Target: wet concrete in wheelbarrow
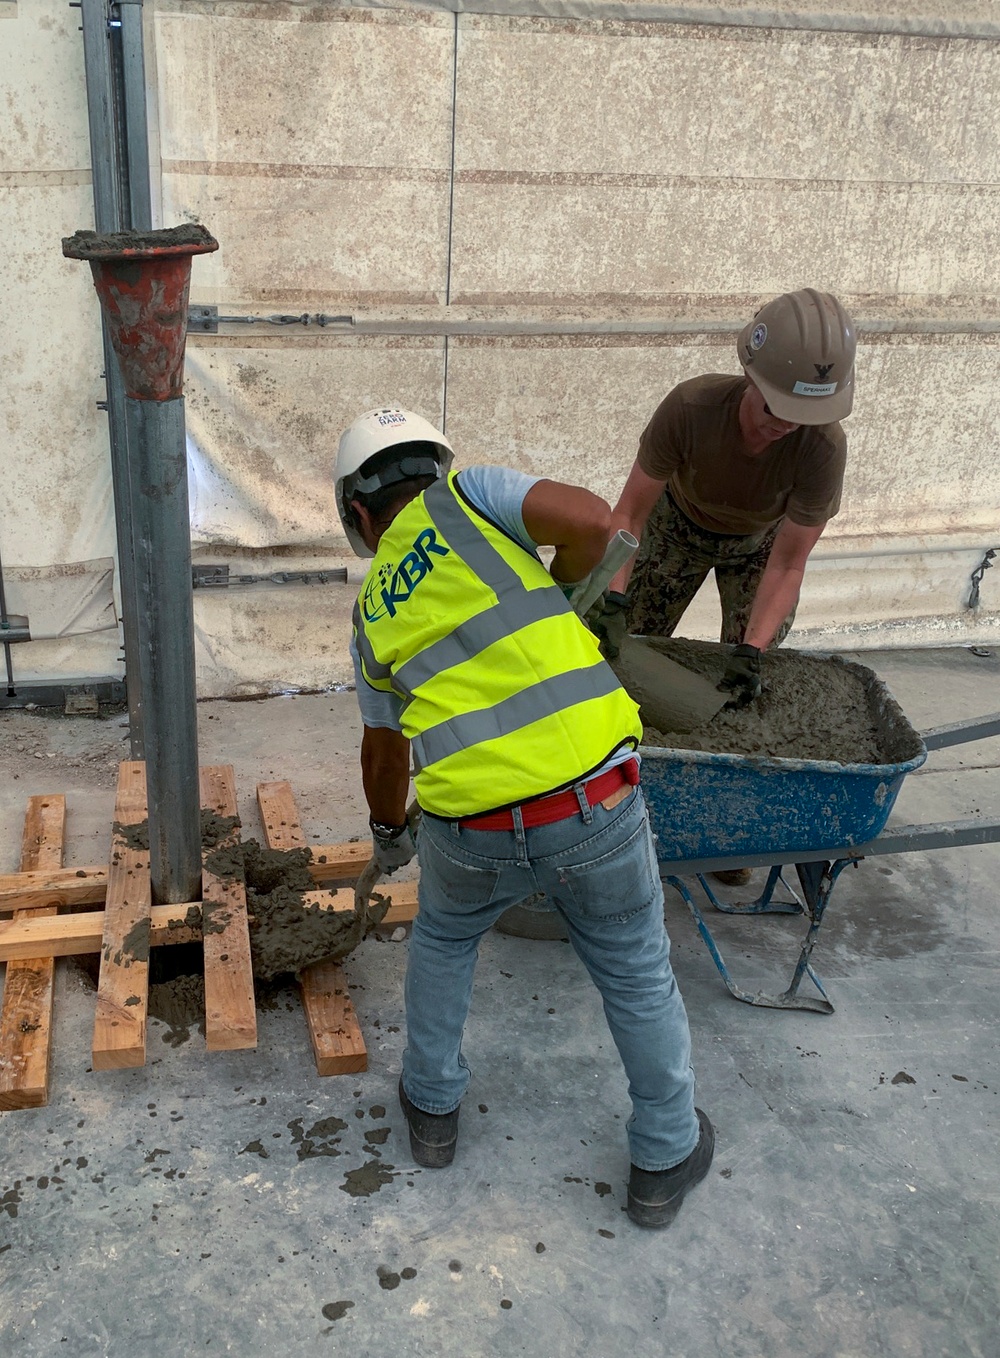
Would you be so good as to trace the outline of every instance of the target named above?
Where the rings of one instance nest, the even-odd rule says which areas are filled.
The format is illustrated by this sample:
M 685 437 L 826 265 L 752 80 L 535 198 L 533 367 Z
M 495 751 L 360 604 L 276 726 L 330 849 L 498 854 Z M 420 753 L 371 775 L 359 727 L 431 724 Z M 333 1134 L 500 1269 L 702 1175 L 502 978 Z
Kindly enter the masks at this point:
M 745 708 L 720 710 L 716 715 L 686 731 L 658 724 L 669 719 L 676 706 L 666 683 L 662 698 L 648 688 L 648 652 L 664 656 L 668 676 L 676 663 L 716 685 L 722 680 L 729 648 L 717 644 L 673 638 L 643 640 L 640 655 L 645 662 L 642 685 L 635 685 L 644 727 L 644 743 L 650 746 L 850 764 L 890 764 L 909 759 L 920 751 L 920 740 L 893 699 L 864 668 L 833 657 L 818 657 L 783 648 L 763 653 L 761 665 L 762 693 Z M 634 675 L 627 647 L 612 665 L 627 691 Z

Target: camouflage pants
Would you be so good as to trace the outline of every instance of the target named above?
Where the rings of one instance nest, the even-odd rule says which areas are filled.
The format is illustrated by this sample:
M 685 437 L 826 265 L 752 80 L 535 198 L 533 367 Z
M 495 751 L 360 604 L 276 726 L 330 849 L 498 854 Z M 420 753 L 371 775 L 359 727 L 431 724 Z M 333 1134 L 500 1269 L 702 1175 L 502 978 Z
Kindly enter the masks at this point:
M 720 641 L 736 645 L 743 640 L 755 596 L 780 523 L 760 533 L 745 536 L 716 534 L 703 529 L 686 517 L 665 490 L 652 511 L 643 534 L 630 587 L 631 605 L 628 616 L 628 630 L 635 634 L 668 637 L 674 633 L 679 621 L 710 571 L 714 569 L 723 615 Z M 794 608 L 778 629 L 772 644 L 778 645 L 790 630 L 794 617 Z

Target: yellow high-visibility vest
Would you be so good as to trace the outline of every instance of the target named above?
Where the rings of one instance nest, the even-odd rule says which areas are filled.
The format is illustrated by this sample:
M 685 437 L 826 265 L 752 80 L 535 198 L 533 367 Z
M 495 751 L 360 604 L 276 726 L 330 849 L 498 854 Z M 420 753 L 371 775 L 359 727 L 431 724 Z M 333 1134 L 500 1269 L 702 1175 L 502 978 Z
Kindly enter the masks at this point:
M 365 680 L 375 688 L 402 696 L 401 726 L 411 743 L 418 803 L 432 814 L 455 819 L 514 804 L 568 785 L 599 767 L 617 748 L 638 746 L 642 730 L 637 708 L 600 654 L 596 640 L 582 624 L 540 561 L 467 503 L 452 473 L 404 506 L 381 539 L 355 607 L 355 634 Z

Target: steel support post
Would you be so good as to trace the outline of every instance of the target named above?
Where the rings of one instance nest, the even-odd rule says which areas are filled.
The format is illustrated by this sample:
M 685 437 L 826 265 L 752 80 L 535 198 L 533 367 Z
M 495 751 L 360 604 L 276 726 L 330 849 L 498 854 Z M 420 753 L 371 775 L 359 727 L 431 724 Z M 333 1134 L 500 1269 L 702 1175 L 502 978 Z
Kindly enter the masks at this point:
M 124 156 L 127 173 L 127 201 L 128 219 L 125 225 L 140 231 L 150 230 L 152 223 L 148 128 L 143 38 L 143 0 L 117 0 L 120 26 L 122 84 L 122 103 L 124 114 Z
M 103 344 L 112 481 L 114 494 L 119 583 L 121 597 L 131 758 L 141 760 L 144 756 L 142 697 L 140 676 L 138 610 L 133 566 L 131 484 L 123 382 L 106 323 L 102 318 Z M 84 54 L 91 155 L 95 224 L 98 232 L 118 232 L 128 225 L 121 181 L 120 135 L 116 117 L 108 0 L 81 0 Z M 145 186 L 148 197 L 148 154 Z
M 62 241 L 64 256 L 89 261 L 123 383 L 131 470 L 131 542 L 139 624 L 139 678 L 142 690 L 152 892 L 155 903 L 174 905 L 200 896 L 201 851 L 191 559 L 183 391 L 185 332 L 192 256 L 217 250 L 218 244 L 203 226 L 187 225 L 154 232 L 97 234 L 83 230 Z
M 134 480 L 132 501 L 137 597 L 143 626 L 139 673 L 142 687 L 152 894 L 157 903 L 170 904 L 200 899 L 201 863 L 200 810 L 190 532 L 183 397 L 165 401 L 125 399 Z

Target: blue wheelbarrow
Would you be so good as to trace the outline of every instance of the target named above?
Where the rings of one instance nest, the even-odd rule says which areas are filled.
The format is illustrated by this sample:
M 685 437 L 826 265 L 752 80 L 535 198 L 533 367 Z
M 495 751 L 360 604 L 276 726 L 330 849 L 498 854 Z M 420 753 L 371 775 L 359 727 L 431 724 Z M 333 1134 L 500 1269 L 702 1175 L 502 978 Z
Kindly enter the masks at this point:
M 883 833 L 905 776 L 925 762 L 929 751 L 1000 734 L 1000 713 L 917 734 L 881 680 L 864 666 L 842 661 L 861 676 L 883 749 L 892 751 L 892 763 L 846 764 L 642 746 L 642 782 L 655 840 L 661 878 L 682 896 L 731 995 L 746 1003 L 766 1007 L 830 1013 L 835 1009 L 810 961 L 832 891 L 843 869 L 868 857 L 1000 841 L 1000 821 L 972 820 L 898 827 Z M 712 908 L 730 914 L 800 913 L 808 918 L 808 927 L 787 989 L 779 994 L 747 991 L 736 984 L 686 880 L 695 878 Z M 717 899 L 705 875 L 737 866 L 770 869 L 761 897 L 748 903 L 726 904 Z M 790 887 L 783 874 L 787 866 L 795 867 L 802 896 Z M 799 987 L 807 976 L 819 994 L 800 995 Z M 791 901 L 773 899 L 780 882 L 793 897 Z

